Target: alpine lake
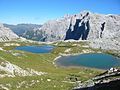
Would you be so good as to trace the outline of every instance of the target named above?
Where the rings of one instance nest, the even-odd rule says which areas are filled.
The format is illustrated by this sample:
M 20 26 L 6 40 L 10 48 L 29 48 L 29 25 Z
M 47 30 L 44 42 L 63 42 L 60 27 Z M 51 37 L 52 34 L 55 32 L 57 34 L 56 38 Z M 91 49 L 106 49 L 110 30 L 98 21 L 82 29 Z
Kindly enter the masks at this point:
M 85 54 L 75 55 L 63 56 L 58 59 L 55 61 L 56 65 L 61 66 L 69 67 L 71 66 L 75 66 L 80 67 L 78 66 L 87 67 L 93 68 L 104 69 L 110 69 L 112 67 L 120 66 L 120 60 L 117 60 L 119 59 L 113 56 L 108 54 L 98 53 L 93 53 L 91 54 Z M 41 53 L 39 54 L 46 53 L 50 53 L 55 47 L 51 45 L 45 45 L 41 46 L 19 46 L 14 49 L 17 50 L 21 50 L 34 53 Z

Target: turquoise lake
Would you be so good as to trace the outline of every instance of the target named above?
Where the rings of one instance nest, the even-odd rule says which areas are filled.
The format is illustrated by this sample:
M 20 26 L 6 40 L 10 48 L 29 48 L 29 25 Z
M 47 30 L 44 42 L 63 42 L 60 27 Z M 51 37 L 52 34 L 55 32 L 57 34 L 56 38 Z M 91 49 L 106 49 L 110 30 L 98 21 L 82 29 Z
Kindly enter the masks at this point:
M 55 63 L 59 66 L 63 66 L 67 67 L 72 66 L 80 66 L 93 68 L 104 69 L 108 69 L 112 67 L 120 66 L 120 60 L 117 60 L 119 59 L 111 55 L 99 53 L 97 54 L 85 54 L 70 56 L 63 56 L 56 60 Z
M 19 46 L 14 49 L 16 50 L 20 50 L 34 53 L 48 53 L 52 51 L 54 47 L 55 46 L 45 45 L 43 46 Z

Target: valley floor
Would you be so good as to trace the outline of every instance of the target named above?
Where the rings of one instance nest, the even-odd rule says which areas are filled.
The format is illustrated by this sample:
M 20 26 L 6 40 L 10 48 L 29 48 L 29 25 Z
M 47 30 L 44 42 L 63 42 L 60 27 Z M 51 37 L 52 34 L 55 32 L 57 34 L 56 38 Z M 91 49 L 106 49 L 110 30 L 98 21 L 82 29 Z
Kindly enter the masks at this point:
M 79 67 L 68 67 L 70 68 L 63 67 L 59 67 L 54 64 L 54 60 L 57 59 L 55 58 L 61 55 L 75 54 L 90 53 L 99 53 L 103 52 L 113 54 L 115 54 L 110 51 L 102 51 L 104 50 L 90 48 L 88 44 L 85 42 L 58 42 L 52 43 L 50 44 L 55 46 L 51 53 L 40 54 L 36 54 L 28 52 L 21 51 L 15 50 L 13 49 L 17 46 L 34 45 L 44 45 L 45 43 L 37 44 L 39 43 L 29 42 L 3 42 L 1 43 L 0 44 L 0 90 L 24 90 L 69 90 L 73 89 L 73 87 L 77 86 L 79 83 L 89 79 L 105 71 L 103 70 L 95 69 L 91 68 Z

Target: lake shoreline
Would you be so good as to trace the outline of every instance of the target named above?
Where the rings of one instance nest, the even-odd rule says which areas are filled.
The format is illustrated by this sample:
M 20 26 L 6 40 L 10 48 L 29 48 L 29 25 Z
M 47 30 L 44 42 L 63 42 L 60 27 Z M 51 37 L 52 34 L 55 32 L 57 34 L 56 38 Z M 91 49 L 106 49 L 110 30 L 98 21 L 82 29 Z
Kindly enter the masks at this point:
M 104 54 L 109 55 L 113 57 L 115 56 L 107 53 L 97 52 L 99 53 L 81 53 L 67 54 L 61 54 L 54 59 L 53 61 L 53 65 L 55 65 L 55 67 L 59 67 L 68 68 L 82 68 L 91 69 L 104 70 L 109 70 L 110 68 L 105 69 L 93 67 L 88 67 L 90 66 L 86 67 L 88 66 L 78 65 L 79 66 L 75 65 L 77 66 L 72 65 L 68 66 L 70 65 L 66 66 L 65 66 L 61 64 L 57 64 L 57 62 L 56 61 L 60 58 L 66 56 L 73 56 L 85 54 Z M 117 58 L 116 56 L 115 58 Z M 118 59 L 119 61 L 119 58 Z M 113 65 L 113 67 L 114 67 L 114 66 Z M 118 67 L 118 66 L 117 65 L 117 67 Z

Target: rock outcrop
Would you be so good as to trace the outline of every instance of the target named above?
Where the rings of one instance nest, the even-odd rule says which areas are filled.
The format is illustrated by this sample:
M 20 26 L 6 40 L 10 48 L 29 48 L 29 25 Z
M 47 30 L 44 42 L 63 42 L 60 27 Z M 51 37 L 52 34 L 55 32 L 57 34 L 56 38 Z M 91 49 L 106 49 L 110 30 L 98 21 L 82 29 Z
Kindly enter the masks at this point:
M 81 84 L 77 87 L 73 89 L 75 90 L 120 90 L 120 76 L 119 78 L 120 74 L 120 70 L 112 68 L 111 69 L 97 76 L 96 77 L 89 80 L 83 83 L 79 83 Z
M 19 38 L 19 36 L 18 36 L 14 33 L 8 28 L 4 27 L 4 25 L 0 23 L 0 41 L 6 41 L 15 40 Z
M 0 64 L 0 78 L 6 77 L 10 77 L 21 76 L 33 76 L 47 74 L 44 72 L 39 72 L 29 68 L 24 69 L 7 61 L 2 61 Z

